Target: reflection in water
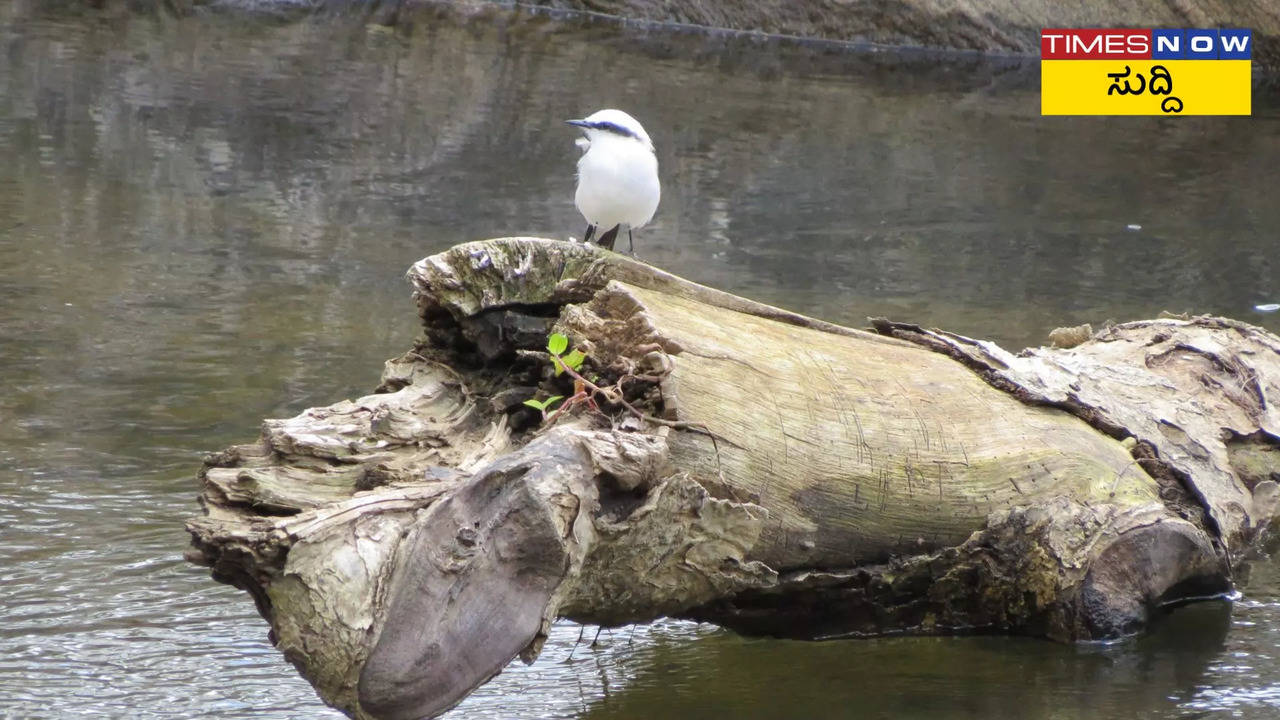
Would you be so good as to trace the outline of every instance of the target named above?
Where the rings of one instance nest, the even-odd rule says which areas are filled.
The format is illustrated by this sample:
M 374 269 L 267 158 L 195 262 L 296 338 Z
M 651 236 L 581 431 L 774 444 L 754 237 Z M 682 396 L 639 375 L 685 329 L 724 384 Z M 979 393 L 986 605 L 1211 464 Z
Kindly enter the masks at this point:
M 330 17 L 289 23 L 215 14 L 184 19 L 18 1 L 0 5 L 0 497 L 0 715 L 85 714 L 139 717 L 334 717 L 269 645 L 249 599 L 180 561 L 200 453 L 250 439 L 260 420 L 363 393 L 375 385 L 381 360 L 408 347 L 416 328 L 402 273 L 415 259 L 465 239 L 523 233 L 559 236 L 582 231 L 572 203 L 574 134 L 559 121 L 605 105 L 631 109 L 656 135 L 665 201 L 639 247 L 647 260 L 700 281 L 839 322 L 883 314 L 1024 346 L 1059 324 L 1150 316 L 1164 310 L 1224 313 L 1279 328 L 1280 315 L 1254 315 L 1253 306 L 1280 299 L 1274 268 L 1276 110 L 1246 120 L 1038 118 L 1035 67 L 902 58 L 526 21 L 459 23 L 428 12 L 393 30 Z M 1159 634 L 1113 647 L 1066 648 L 1020 639 L 900 639 L 811 645 L 752 640 L 685 623 L 605 632 L 602 649 L 575 646 L 576 626 L 561 625 L 538 664 L 510 669 L 451 716 L 744 717 L 1073 717 L 1101 707 L 1115 717 L 1166 717 L 1221 710 L 1265 718 L 1280 708 L 1280 672 L 1273 657 L 1280 617 L 1280 577 L 1264 564 L 1232 613 L 1224 639 L 1222 605 L 1181 610 Z
M 1207 663 L 1221 651 L 1228 624 L 1229 606 L 1219 603 L 1194 608 L 1170 618 L 1162 632 L 1132 643 L 1070 647 L 1022 638 L 896 638 L 867 642 L 810 643 L 743 639 L 725 631 L 705 632 L 697 642 L 660 636 L 638 653 L 644 657 L 620 661 L 635 672 L 617 692 L 600 700 L 586 717 L 616 720 L 651 717 L 657 706 L 669 717 L 804 718 L 1006 718 L 1024 720 L 1097 717 L 1153 717 L 1170 708 L 1169 698 L 1183 694 L 1201 680 Z

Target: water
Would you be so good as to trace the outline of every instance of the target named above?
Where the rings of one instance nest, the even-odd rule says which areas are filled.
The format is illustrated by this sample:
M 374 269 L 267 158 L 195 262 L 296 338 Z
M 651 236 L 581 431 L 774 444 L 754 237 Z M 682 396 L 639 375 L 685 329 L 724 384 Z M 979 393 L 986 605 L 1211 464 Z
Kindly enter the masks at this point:
M 1034 65 L 890 57 L 538 20 L 463 22 L 429 12 L 394 30 L 334 17 L 294 23 L 218 12 L 186 19 L 22 1 L 0 3 L 0 710 L 0 717 L 264 718 L 335 717 L 270 646 L 249 598 L 181 562 L 184 518 L 196 513 L 194 476 L 203 453 L 254 437 L 259 421 L 369 391 L 384 359 L 406 349 L 416 330 L 403 272 L 415 259 L 463 240 L 520 233 L 562 236 L 583 230 L 572 204 L 573 133 L 559 122 L 611 104 L 635 111 L 658 143 L 665 198 L 654 225 L 636 236 L 643 258 L 696 280 L 845 324 L 882 314 L 1024 346 L 1058 325 L 1153 316 L 1162 310 L 1224 313 L 1280 330 L 1280 316 L 1253 309 L 1280 299 L 1275 256 L 1280 111 L 1261 98 L 1254 119 L 1040 119 Z M 1072 647 L 1014 638 L 900 639 L 812 644 L 746 639 L 710 627 L 670 622 L 604 633 L 594 649 L 576 626 L 559 626 L 539 663 L 511 668 L 449 717 L 889 718 L 1273 717 L 1280 712 L 1280 569 L 1260 563 L 1240 602 L 1183 609 L 1152 635 L 1119 645 Z

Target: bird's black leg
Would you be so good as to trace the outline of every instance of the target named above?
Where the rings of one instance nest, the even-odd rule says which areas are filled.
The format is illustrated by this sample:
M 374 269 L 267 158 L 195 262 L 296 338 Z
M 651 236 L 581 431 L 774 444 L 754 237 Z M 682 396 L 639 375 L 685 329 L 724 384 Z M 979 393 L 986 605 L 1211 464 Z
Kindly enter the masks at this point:
M 634 256 L 634 247 L 632 234 L 632 230 L 629 226 L 628 230 L 629 248 L 629 254 Z
M 614 227 L 604 233 L 600 236 L 598 244 L 606 249 L 613 250 L 617 234 L 620 229 L 620 225 L 615 225 Z
M 589 224 L 584 234 L 583 241 L 585 243 L 590 243 L 594 235 L 596 228 L 595 224 Z

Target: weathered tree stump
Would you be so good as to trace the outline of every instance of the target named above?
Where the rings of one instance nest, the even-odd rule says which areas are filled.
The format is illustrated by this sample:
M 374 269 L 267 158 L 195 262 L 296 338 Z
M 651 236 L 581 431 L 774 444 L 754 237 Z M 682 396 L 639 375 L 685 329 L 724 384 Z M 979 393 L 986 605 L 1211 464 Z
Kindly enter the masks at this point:
M 1067 641 L 1121 636 L 1141 630 L 1159 606 L 1230 591 L 1239 562 L 1263 539 L 1280 499 L 1280 416 L 1270 403 L 1280 396 L 1280 339 L 1256 327 L 1220 318 L 1161 319 L 1113 326 L 1069 349 L 1036 348 L 1013 355 L 989 343 L 878 319 L 872 332 L 839 327 L 713 290 L 592 246 L 526 237 L 468 243 L 418 262 L 409 273 L 425 331 L 413 351 L 388 362 L 376 394 L 265 423 L 260 441 L 213 455 L 202 472 L 204 517 L 191 520 L 192 559 L 253 596 L 279 647 L 328 702 L 355 717 L 398 720 L 439 715 L 520 655 L 531 662 L 556 617 L 614 626 L 668 616 L 705 620 L 750 633 L 820 638 L 899 632 L 1008 631 Z M 563 333 L 588 356 L 582 374 L 618 392 L 548 422 L 521 402 L 539 392 L 572 395 L 572 379 L 555 375 L 544 348 L 550 332 Z

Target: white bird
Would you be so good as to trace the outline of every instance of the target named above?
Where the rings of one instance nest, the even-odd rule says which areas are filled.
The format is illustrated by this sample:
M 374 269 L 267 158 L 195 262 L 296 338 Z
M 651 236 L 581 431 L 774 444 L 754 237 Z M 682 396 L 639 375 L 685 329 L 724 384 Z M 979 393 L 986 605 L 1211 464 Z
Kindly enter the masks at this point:
M 597 229 L 605 230 L 597 242 L 611 250 L 621 225 L 627 225 L 630 248 L 634 251 L 631 230 L 641 228 L 652 219 L 660 200 L 660 188 L 657 163 L 652 142 L 641 124 L 628 114 L 617 109 L 603 109 L 585 118 L 565 121 L 582 129 L 586 137 L 576 142 L 585 151 L 579 160 L 575 204 L 588 223 L 583 242 L 590 242 Z

